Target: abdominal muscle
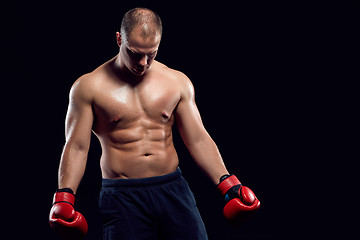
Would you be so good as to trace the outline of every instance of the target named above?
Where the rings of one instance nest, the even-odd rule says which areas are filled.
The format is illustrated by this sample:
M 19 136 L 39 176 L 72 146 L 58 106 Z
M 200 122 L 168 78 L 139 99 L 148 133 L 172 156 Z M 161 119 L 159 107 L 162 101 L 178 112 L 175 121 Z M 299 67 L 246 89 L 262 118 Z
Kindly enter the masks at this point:
M 150 128 L 135 124 L 135 126 L 123 129 L 116 129 L 105 136 L 103 135 L 96 134 L 100 141 L 102 149 L 102 154 L 100 162 L 103 178 L 114 179 L 127 179 L 151 177 L 164 175 L 175 171 L 178 166 L 178 157 L 173 144 L 171 127 L 166 124 Z

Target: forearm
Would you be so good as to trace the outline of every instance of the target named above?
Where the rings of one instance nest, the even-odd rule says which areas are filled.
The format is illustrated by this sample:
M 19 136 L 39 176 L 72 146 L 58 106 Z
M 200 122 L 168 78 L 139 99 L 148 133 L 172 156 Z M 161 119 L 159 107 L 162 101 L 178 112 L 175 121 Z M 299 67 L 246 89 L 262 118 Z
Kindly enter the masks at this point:
M 194 143 L 187 145 L 188 149 L 194 160 L 203 171 L 208 175 L 215 185 L 217 185 L 221 176 L 225 174 L 229 174 L 224 163 L 220 153 L 217 146 L 210 136 L 207 133 L 202 139 Z
M 58 188 L 71 188 L 75 193 L 77 189 L 84 174 L 87 160 L 87 149 L 77 148 L 68 144 L 66 144 L 63 150 L 60 163 L 58 175 Z

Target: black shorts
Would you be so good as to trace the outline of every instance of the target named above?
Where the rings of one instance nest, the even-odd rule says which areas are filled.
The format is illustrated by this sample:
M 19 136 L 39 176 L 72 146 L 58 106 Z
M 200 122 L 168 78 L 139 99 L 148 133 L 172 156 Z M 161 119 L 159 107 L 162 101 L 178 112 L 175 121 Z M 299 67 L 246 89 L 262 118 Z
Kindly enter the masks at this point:
M 103 228 L 104 240 L 181 240 L 204 240 L 208 239 L 205 227 L 199 212 L 193 195 L 186 181 L 182 176 L 180 169 L 178 169 L 174 172 L 166 175 L 156 177 L 137 179 L 103 179 L 102 184 L 99 201 L 100 210 L 103 218 Z

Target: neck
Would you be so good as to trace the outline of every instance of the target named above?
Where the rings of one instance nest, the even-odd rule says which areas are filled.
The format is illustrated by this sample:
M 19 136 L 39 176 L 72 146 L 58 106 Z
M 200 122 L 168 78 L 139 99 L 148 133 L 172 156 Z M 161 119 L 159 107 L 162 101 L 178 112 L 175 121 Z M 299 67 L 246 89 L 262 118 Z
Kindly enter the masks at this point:
M 124 81 L 125 81 L 133 85 L 136 85 L 141 82 L 141 81 L 146 73 L 144 75 L 140 76 L 138 76 L 131 72 L 126 66 L 123 62 L 119 53 L 115 58 L 113 64 L 113 69 L 116 75 Z

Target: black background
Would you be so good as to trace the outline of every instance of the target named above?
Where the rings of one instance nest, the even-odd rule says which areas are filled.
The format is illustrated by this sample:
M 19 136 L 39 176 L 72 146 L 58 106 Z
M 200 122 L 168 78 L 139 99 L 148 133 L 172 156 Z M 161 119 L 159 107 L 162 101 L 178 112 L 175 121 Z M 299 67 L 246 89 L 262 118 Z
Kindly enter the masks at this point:
M 4 156 L 11 156 L 3 169 L 4 190 L 11 198 L 6 200 L 6 206 L 14 206 L 16 214 L 9 216 L 9 229 L 16 239 L 39 236 L 49 239 L 58 239 L 47 224 L 53 194 L 57 187 L 57 171 L 64 140 L 64 123 L 68 100 L 68 92 L 73 82 L 83 74 L 91 71 L 118 53 L 115 34 L 119 29 L 122 16 L 127 10 L 138 6 L 151 8 L 159 14 L 163 22 L 163 36 L 157 59 L 170 67 L 184 72 L 193 82 L 198 106 L 205 126 L 219 147 L 228 170 L 237 175 L 243 184 L 252 188 L 261 201 L 261 209 L 255 217 L 241 227 L 231 227 L 222 216 L 223 200 L 212 184 L 193 162 L 175 128 L 175 143 L 180 159 L 180 166 L 194 193 L 210 239 L 295 239 L 301 236 L 312 237 L 332 234 L 327 225 L 323 230 L 318 221 L 329 214 L 328 202 L 321 199 L 337 186 L 334 177 L 339 170 L 334 161 L 341 153 L 334 137 L 344 129 L 335 127 L 341 113 L 341 105 L 338 100 L 344 93 L 333 78 L 337 73 L 329 62 L 340 51 L 336 43 L 344 32 L 340 17 L 346 13 L 337 5 L 303 3 L 294 1 L 237 3 L 229 1 L 202 2 L 104 1 L 89 2 L 43 1 L 18 2 L 3 8 L 2 23 L 2 66 L 2 124 L 7 144 L 4 148 Z M 101 223 L 97 202 L 101 180 L 99 165 L 101 150 L 97 139 L 93 136 L 85 175 L 78 191 L 76 209 L 84 214 L 89 224 L 89 233 L 86 239 L 101 239 Z

